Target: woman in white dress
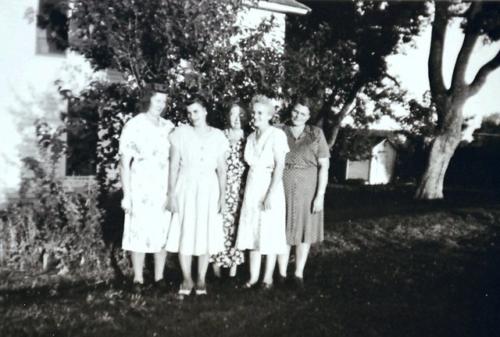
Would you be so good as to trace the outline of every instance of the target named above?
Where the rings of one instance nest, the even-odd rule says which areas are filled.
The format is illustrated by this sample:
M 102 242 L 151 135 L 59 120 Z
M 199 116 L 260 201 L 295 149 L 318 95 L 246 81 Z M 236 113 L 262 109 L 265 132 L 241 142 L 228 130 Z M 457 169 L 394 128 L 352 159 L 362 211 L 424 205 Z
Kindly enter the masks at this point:
M 167 250 L 173 252 L 178 252 L 183 276 L 183 281 L 179 290 L 179 296 L 189 295 L 194 287 L 196 295 L 203 295 L 207 294 L 205 279 L 210 255 L 218 253 L 225 249 L 222 216 L 225 201 L 224 196 L 226 177 L 225 164 L 226 152 L 229 147 L 228 141 L 221 130 L 212 127 L 207 124 L 207 112 L 206 105 L 203 100 L 196 98 L 188 102 L 187 107 L 188 117 L 192 125 L 179 126 L 171 135 L 170 170 L 170 190 L 174 192 L 169 195 L 169 210 L 174 213 L 170 231 L 168 235 Z M 192 279 L 191 267 L 193 255 L 198 257 L 198 268 L 196 285 Z
M 249 135 L 245 149 L 244 157 L 250 168 L 247 178 L 236 243 L 236 248 L 243 250 L 250 249 L 250 278 L 244 287 L 251 288 L 257 284 L 260 275 L 261 255 L 267 255 L 263 284 L 264 289 L 272 289 L 273 281 L 273 274 L 276 263 L 277 254 L 281 254 L 287 251 L 285 224 L 286 211 L 285 206 L 285 197 L 282 177 L 285 158 L 288 148 L 287 139 L 284 131 L 270 125 L 274 110 L 273 102 L 267 97 L 259 95 L 253 98 L 251 106 L 253 111 L 253 119 L 255 131 Z
M 144 261 L 146 253 L 154 253 L 155 263 L 154 281 L 158 286 L 163 277 L 166 255 L 166 249 L 167 235 L 170 223 L 170 214 L 166 208 L 168 185 L 169 155 L 169 134 L 174 127 L 173 123 L 160 117 L 166 105 L 166 94 L 146 89 L 142 101 L 145 106 L 146 112 L 139 114 L 128 121 L 123 128 L 120 138 L 119 145 L 121 176 L 123 193 L 122 206 L 125 212 L 125 219 L 122 246 L 125 251 L 130 251 L 134 274 L 134 290 L 139 291 L 144 283 L 143 274 Z

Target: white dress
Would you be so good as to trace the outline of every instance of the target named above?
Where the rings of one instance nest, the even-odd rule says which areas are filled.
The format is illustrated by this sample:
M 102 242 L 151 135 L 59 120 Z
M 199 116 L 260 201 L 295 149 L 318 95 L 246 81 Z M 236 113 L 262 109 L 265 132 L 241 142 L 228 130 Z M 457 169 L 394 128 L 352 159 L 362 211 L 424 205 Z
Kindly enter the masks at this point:
M 154 253 L 165 250 L 171 215 L 164 207 L 166 202 L 168 189 L 169 153 L 170 145 L 168 137 L 174 126 L 170 121 L 161 118 L 159 125 L 156 125 L 142 112 L 127 122 L 123 129 L 120 137 L 119 150 L 120 155 L 126 155 L 132 158 L 130 174 L 130 197 L 132 201 L 131 212 L 125 214 L 124 231 L 123 235 L 122 248 L 129 251 L 148 253 Z
M 203 138 L 196 134 L 192 126 L 185 125 L 177 128 L 170 136 L 171 145 L 177 149 L 180 155 L 180 162 L 179 173 L 174 192 L 179 211 L 173 214 L 172 222 L 168 236 L 167 250 L 171 252 L 178 252 L 185 255 L 192 255 L 197 256 L 209 254 L 215 254 L 224 250 L 224 237 L 222 216 L 219 212 L 218 205 L 220 190 L 218 177 L 216 171 L 218 160 L 223 160 L 229 147 L 228 141 L 221 130 L 210 127 L 210 131 Z
M 274 194 L 274 198 L 271 202 L 271 210 L 263 211 L 263 203 L 270 185 L 274 168 L 274 155 L 282 156 L 284 162 L 285 155 L 289 150 L 285 133 L 280 129 L 273 127 L 268 127 L 257 141 L 255 132 L 249 135 L 245 149 L 244 157 L 250 168 L 247 178 L 236 243 L 236 248 L 241 249 L 259 250 L 261 254 L 281 254 L 286 252 L 286 233 L 285 229 L 286 213 L 285 197 L 283 184 L 281 180 Z

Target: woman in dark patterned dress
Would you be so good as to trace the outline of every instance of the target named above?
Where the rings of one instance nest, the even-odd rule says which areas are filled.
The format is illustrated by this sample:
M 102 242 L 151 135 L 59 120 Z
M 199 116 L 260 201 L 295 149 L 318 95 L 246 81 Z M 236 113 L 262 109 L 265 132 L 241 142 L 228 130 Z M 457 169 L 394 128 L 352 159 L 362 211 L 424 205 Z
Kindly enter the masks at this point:
M 226 208 L 223 217 L 223 221 L 225 241 L 225 250 L 211 257 L 213 264 L 214 273 L 217 277 L 221 276 L 221 268 L 229 268 L 229 276 L 232 277 L 236 276 L 237 266 L 244 262 L 244 253 L 234 247 L 236 235 L 237 226 L 239 219 L 244 189 L 244 177 L 246 170 L 246 165 L 243 159 L 243 153 L 245 146 L 244 122 L 246 121 L 245 115 L 245 111 L 239 104 L 232 104 L 226 118 L 229 127 L 224 130 L 224 134 L 228 139 L 230 143 L 230 147 L 226 161 L 227 178 L 226 185 Z
M 327 186 L 330 152 L 324 134 L 320 128 L 306 124 L 310 117 L 309 102 L 305 100 L 298 100 L 293 107 L 290 122 L 282 127 L 286 134 L 290 151 L 286 154 L 283 178 L 286 201 L 286 229 L 288 252 L 277 257 L 281 278 L 286 278 L 287 268 L 291 246 L 295 246 L 295 266 L 294 281 L 299 287 L 303 287 L 303 273 L 311 244 L 323 241 L 323 208 L 325 191 Z

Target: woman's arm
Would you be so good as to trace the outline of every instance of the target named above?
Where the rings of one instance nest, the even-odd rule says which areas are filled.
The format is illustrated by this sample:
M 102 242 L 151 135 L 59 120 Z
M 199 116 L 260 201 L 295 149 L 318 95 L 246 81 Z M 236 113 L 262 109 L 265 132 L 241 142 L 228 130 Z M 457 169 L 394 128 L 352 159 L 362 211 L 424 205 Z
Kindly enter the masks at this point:
M 318 181 L 316 191 L 316 195 L 313 202 L 313 213 L 319 212 L 323 210 L 324 204 L 324 197 L 328 181 L 329 162 L 329 158 L 319 158 L 318 161 L 319 168 L 318 171 Z
M 131 185 L 130 181 L 131 171 L 131 166 L 133 161 L 133 157 L 126 154 L 122 153 L 120 160 L 120 172 L 122 187 L 123 195 L 122 204 L 122 208 L 127 212 L 131 211 Z
M 177 148 L 171 145 L 170 150 L 169 171 L 168 194 L 168 200 L 167 207 L 170 212 L 177 212 L 177 204 L 176 199 L 174 193 L 178 177 L 179 172 L 180 160 L 180 154 Z
M 278 188 L 279 185 L 282 181 L 284 166 L 286 153 L 279 153 L 274 152 L 274 168 L 272 174 L 271 182 L 267 191 L 263 206 L 264 210 L 268 210 L 271 208 L 272 204 L 273 195 Z
M 226 181 L 227 177 L 226 170 L 226 166 L 225 161 L 226 155 L 222 156 L 218 159 L 217 166 L 216 170 L 218 178 L 220 194 L 219 195 L 219 205 L 218 203 L 220 213 L 223 213 L 225 209 L 225 199 Z

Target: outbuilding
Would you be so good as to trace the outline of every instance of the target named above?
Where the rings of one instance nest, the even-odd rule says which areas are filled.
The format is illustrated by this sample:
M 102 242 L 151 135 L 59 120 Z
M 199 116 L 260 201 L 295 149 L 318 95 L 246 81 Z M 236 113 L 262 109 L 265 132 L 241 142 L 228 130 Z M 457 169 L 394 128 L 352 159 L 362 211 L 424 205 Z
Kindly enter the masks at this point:
M 365 158 L 353 160 L 351 159 L 347 159 L 345 172 L 345 177 L 346 181 L 351 180 L 360 180 L 369 185 L 386 184 L 390 182 L 393 178 L 397 155 L 397 150 L 394 144 L 386 137 L 376 136 L 371 136 L 368 142 L 369 155 Z

